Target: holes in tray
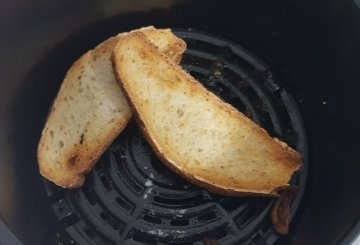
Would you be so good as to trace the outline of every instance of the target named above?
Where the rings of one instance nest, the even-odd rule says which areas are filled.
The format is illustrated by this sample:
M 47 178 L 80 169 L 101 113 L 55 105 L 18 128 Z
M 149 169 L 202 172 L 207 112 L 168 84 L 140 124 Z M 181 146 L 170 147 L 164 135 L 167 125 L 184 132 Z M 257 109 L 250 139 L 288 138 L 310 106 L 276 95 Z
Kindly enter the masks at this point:
M 273 225 L 270 219 L 266 219 L 265 221 L 264 219 L 262 226 L 261 225 L 261 230 L 264 234 L 272 230 L 273 229 Z
M 117 150 L 114 155 L 118 169 L 118 173 L 124 184 L 126 185 L 132 190 L 138 193 L 142 191 L 144 187 L 140 186 L 135 180 L 132 176 L 132 174 L 131 174 L 126 166 L 127 164 L 125 160 L 123 159 L 127 159 L 123 157 L 124 155 L 118 151 Z
M 243 102 L 238 98 L 233 98 L 227 101 L 227 102 L 233 106 L 245 115 L 247 116 L 251 115 L 250 114 L 247 109 L 247 108 Z
M 213 76 L 209 76 L 205 81 L 204 86 L 226 102 L 232 98 L 234 98 L 236 97 L 233 91 L 231 91 L 229 87 L 221 82 L 221 79 L 219 79 Z
M 114 227 L 113 228 L 121 233 L 123 233 L 121 231 L 123 227 L 123 226 L 116 222 L 112 222 L 110 223 L 109 221 L 110 226 Z
M 104 211 L 100 213 L 100 217 L 107 223 L 115 230 L 120 232 L 121 233 L 125 226 L 125 223 L 112 217 L 105 212 Z
M 196 196 L 185 198 L 171 198 L 158 196 L 154 196 L 154 201 L 160 204 L 163 204 L 171 206 L 178 206 L 183 208 L 191 206 L 195 206 L 200 204 L 203 203 L 204 199 L 205 198 L 201 195 L 196 195 Z
M 130 212 L 132 212 L 134 208 L 133 205 L 132 205 L 124 198 L 120 196 L 117 196 L 115 200 L 119 205 L 120 206 L 126 210 Z
M 279 138 L 282 140 L 286 141 L 286 143 L 290 146 L 294 148 L 299 144 L 301 144 L 304 142 L 299 142 L 299 136 L 297 132 L 296 132 L 299 127 L 296 124 L 294 128 L 294 124 L 290 118 L 290 114 L 295 113 L 291 110 L 294 110 L 294 108 L 289 108 L 288 109 L 289 105 L 287 106 L 281 101 L 285 101 L 286 102 L 290 99 L 291 101 L 291 97 L 286 91 L 282 90 L 279 95 L 280 99 L 279 104 L 280 111 L 281 110 L 279 114 L 282 125 L 283 131 L 283 135 Z
M 234 219 L 237 224 L 241 227 L 251 218 L 255 215 L 257 211 L 257 207 L 255 206 L 249 206 L 249 208 L 244 212 L 246 213 L 240 213 L 237 217 L 236 215 L 235 219 Z
M 60 221 L 64 227 L 68 227 L 76 223 L 80 220 L 79 216 L 75 213 L 73 213 L 71 214 L 60 220 Z
M 219 201 L 219 202 L 223 208 L 229 212 L 231 212 L 235 210 L 238 211 L 243 209 L 246 208 L 247 199 L 243 198 L 239 198 L 219 197 L 221 198 Z
M 64 190 L 62 189 L 58 190 L 60 191 L 55 191 L 54 193 L 49 196 L 49 199 L 51 203 L 55 203 L 63 198 L 64 194 Z
M 265 108 L 262 100 L 253 88 L 249 87 L 244 87 L 241 89 L 241 93 L 244 94 L 249 101 L 252 106 L 252 107 L 263 110 L 266 110 L 266 108 Z
M 187 52 L 183 55 L 182 62 L 183 63 L 193 65 L 199 67 L 205 68 L 205 69 L 213 65 L 213 60 L 198 56 L 195 55 L 188 52 Z
M 217 213 L 213 210 L 209 210 L 207 213 L 202 215 L 198 217 L 198 221 L 201 223 L 206 223 L 220 218 L 218 217 Z
M 118 222 L 111 220 L 109 220 L 109 225 L 113 227 L 115 231 L 116 230 L 120 232 L 118 233 L 122 233 L 122 231 L 125 226 L 123 223 Z
M 100 215 L 101 218 L 106 221 L 107 219 L 108 221 L 108 216 L 105 212 L 101 212 Z
M 187 68 L 189 69 L 188 71 L 192 77 L 193 76 L 196 80 L 200 81 L 204 81 L 206 79 L 207 75 L 206 73 L 198 69 L 195 69 L 191 67 Z
M 285 133 L 286 142 L 292 147 L 295 148 L 296 145 L 298 141 L 298 137 L 300 137 L 294 132 L 290 130 L 292 129 L 287 129 Z
M 139 244 L 156 245 L 157 243 L 158 242 L 154 239 L 155 238 L 151 236 L 143 233 L 137 232 L 133 235 L 132 239 L 135 241 L 141 243 Z
M 274 123 L 271 118 L 267 108 L 265 104 L 257 104 L 255 108 L 256 110 L 257 116 L 260 120 L 260 122 L 259 123 L 262 128 L 266 129 L 268 133 L 274 137 L 278 137 L 278 136 L 275 132 L 275 127 Z
M 239 89 L 240 89 L 244 87 L 248 87 L 250 86 L 246 80 L 246 76 L 242 76 L 233 70 L 228 67 L 223 67 L 221 71 L 221 73 L 225 80 L 231 83 Z
M 257 211 L 257 207 L 253 206 L 251 206 L 249 210 L 243 215 L 243 219 L 241 223 L 242 224 L 243 224 L 252 217 L 254 216 L 254 215 Z
M 147 215 L 143 215 L 143 218 L 144 220 L 154 224 L 161 224 L 162 222 L 160 218 L 157 218 L 153 216 Z
M 231 48 L 227 46 L 223 46 L 219 48 L 217 53 L 218 55 L 216 56 L 220 57 L 228 59 L 228 58 L 233 57 L 234 57 L 234 56 L 233 52 Z
M 92 239 L 97 238 L 98 238 L 97 234 L 93 230 L 88 227 L 85 227 L 84 230 L 85 234 L 90 238 Z
M 216 53 L 216 52 L 219 48 L 220 47 L 216 45 L 208 42 L 198 40 L 187 38 L 185 38 L 188 47 L 186 48 L 191 49 L 193 49 L 199 51 L 201 51 L 205 53 Z
M 107 176 L 101 176 L 101 181 L 107 191 L 111 191 L 112 189 L 112 187 L 109 182 L 107 178 L 105 177 Z
M 188 221 L 190 220 L 172 220 L 170 224 L 172 226 L 188 226 L 190 222 Z
M 150 158 L 150 159 L 152 166 L 156 172 L 161 173 L 165 173 L 163 174 L 170 172 L 165 166 L 158 158 L 155 153 L 152 152 Z M 171 172 L 170 174 L 172 174 Z
M 217 241 L 224 237 L 228 234 L 231 227 L 226 224 L 222 226 L 215 229 L 210 232 L 204 237 L 203 241 Z
M 231 229 L 231 227 L 227 225 L 223 225 L 223 226 L 210 231 L 208 234 L 206 234 L 202 240 L 204 244 L 218 244 L 218 241 L 223 238 L 227 236 Z
M 96 201 L 95 203 L 95 198 L 93 193 L 91 189 L 89 188 L 87 184 L 85 184 L 82 189 L 81 189 L 84 195 L 88 201 L 91 205 L 95 205 Z
M 219 231 L 214 234 L 214 238 L 218 239 L 218 240 L 224 237 L 228 234 L 228 230 L 227 227 L 222 228 L 224 229 L 220 229 L 220 231 Z

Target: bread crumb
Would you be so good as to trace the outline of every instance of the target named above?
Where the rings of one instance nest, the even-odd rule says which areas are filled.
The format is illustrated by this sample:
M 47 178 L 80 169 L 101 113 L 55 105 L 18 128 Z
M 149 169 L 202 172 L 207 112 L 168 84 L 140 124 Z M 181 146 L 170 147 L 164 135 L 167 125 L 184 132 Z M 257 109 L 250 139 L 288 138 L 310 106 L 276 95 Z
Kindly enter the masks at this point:
M 147 179 L 145 183 L 145 186 L 148 187 L 152 186 L 153 184 L 153 183 L 151 179 Z

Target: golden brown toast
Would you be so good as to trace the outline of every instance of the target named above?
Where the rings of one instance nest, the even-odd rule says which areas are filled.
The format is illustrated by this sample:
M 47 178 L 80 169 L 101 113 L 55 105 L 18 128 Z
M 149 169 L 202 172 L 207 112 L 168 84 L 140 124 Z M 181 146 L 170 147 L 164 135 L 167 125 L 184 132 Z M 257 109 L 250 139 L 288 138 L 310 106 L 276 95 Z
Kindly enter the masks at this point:
M 78 59 L 72 66 L 67 73 L 52 107 L 43 131 L 38 148 L 38 161 L 41 174 L 46 178 L 60 186 L 68 188 L 80 187 L 84 183 L 86 173 L 90 171 L 97 160 L 124 128 L 127 124 L 132 114 L 127 101 L 115 79 L 111 61 L 111 57 L 115 44 L 121 41 L 128 33 L 123 33 L 107 40 Z M 186 48 L 185 42 L 173 34 L 170 29 L 156 29 L 152 27 L 147 27 L 139 30 L 155 45 L 163 52 L 176 62 L 180 62 L 181 57 Z
M 226 103 L 203 87 L 200 83 L 188 74 L 178 65 L 173 62 L 147 40 L 144 34 L 136 32 L 127 36 L 115 46 L 113 59 L 115 72 L 121 86 L 136 114 L 140 126 L 156 154 L 168 167 L 197 185 L 204 187 L 216 193 L 241 196 L 252 195 L 277 196 L 279 190 L 287 186 L 292 174 L 302 166 L 301 156 L 285 143 L 273 138 L 269 134 L 232 106 Z

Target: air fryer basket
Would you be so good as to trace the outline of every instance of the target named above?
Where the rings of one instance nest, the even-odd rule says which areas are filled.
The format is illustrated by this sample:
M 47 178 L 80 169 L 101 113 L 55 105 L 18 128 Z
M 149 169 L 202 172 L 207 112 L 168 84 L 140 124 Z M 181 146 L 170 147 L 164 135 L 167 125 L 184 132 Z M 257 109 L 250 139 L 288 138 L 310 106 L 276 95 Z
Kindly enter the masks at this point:
M 2 78 L 0 96 L 0 244 L 160 244 L 187 245 L 218 241 L 222 244 L 331 244 L 350 241 L 359 231 L 356 227 L 360 216 L 359 172 L 356 155 L 360 118 L 357 109 L 360 105 L 358 96 L 360 75 L 357 58 L 360 54 L 360 13 L 352 1 L 246 1 L 235 2 L 217 1 L 57 1 L 51 3 L 39 0 L 3 2 L 0 10 L 2 34 L 0 41 Z M 188 43 L 181 65 L 210 90 L 246 114 L 276 137 L 283 139 L 302 153 L 306 164 L 291 182 L 301 188 L 292 208 L 292 221 L 289 235 L 279 236 L 271 226 L 270 214 L 273 198 L 237 198 L 215 195 L 190 184 L 164 167 L 151 151 L 133 121 L 105 153 L 88 177 L 83 188 L 72 190 L 64 190 L 43 179 L 39 174 L 36 159 L 36 148 L 47 113 L 66 71 L 74 60 L 86 51 L 112 35 L 146 25 L 171 28 Z
M 90 244 L 94 242 L 110 244 L 121 242 L 128 244 L 142 243 L 147 244 L 202 244 L 204 239 L 216 240 L 221 244 L 255 244 L 260 242 L 273 243 L 277 237 L 271 223 L 270 216 L 273 198 L 237 198 L 218 196 L 193 186 L 167 169 L 156 157 L 140 133 L 133 121 L 111 146 L 99 162 L 96 168 L 90 175 L 84 187 L 73 191 L 67 191 L 46 182 L 47 191 L 53 210 L 57 217 L 58 221 L 68 232 L 58 232 L 58 240 L 64 243 Z M 182 30 L 174 29 L 176 34 L 187 42 L 188 48 L 182 60 L 182 66 L 201 81 L 212 91 L 241 110 L 274 135 L 287 141 L 301 152 L 305 160 L 305 166 L 293 177 L 293 184 L 301 187 L 292 210 L 294 214 L 301 199 L 305 185 L 307 166 L 307 147 L 304 129 L 295 101 L 287 91 L 275 82 L 271 72 L 260 60 L 243 48 L 223 39 L 190 29 Z

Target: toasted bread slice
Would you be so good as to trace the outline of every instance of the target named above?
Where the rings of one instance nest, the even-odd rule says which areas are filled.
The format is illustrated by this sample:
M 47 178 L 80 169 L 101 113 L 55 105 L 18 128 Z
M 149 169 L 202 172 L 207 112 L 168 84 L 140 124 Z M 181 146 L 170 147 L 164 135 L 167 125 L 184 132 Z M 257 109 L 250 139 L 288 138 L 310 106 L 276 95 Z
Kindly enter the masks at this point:
M 174 171 L 196 184 L 206 188 L 213 192 L 226 195 L 257 195 L 278 196 L 278 190 L 288 185 L 291 176 L 302 164 L 300 155 L 286 144 L 269 136 L 269 134 L 236 109 L 205 89 L 202 85 L 158 50 L 155 46 L 148 42 L 143 34 L 137 32 L 128 35 L 115 46 L 113 59 L 116 76 L 135 112 L 140 125 L 147 139 L 159 158 Z
M 38 148 L 38 160 L 41 174 L 59 186 L 70 188 L 79 187 L 84 183 L 86 173 L 90 171 L 96 161 L 124 128 L 128 122 L 132 114 L 127 101 L 115 79 L 111 61 L 111 56 L 114 46 L 128 33 L 123 33 L 104 42 L 78 59 L 72 66 L 67 73 L 52 107 L 42 134 Z M 170 29 L 159 30 L 152 27 L 147 27 L 139 30 L 163 52 L 176 62 L 180 61 L 182 54 L 186 48 L 185 42 L 173 34 Z

